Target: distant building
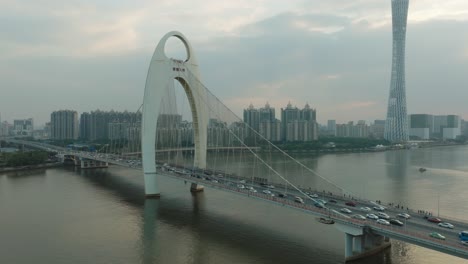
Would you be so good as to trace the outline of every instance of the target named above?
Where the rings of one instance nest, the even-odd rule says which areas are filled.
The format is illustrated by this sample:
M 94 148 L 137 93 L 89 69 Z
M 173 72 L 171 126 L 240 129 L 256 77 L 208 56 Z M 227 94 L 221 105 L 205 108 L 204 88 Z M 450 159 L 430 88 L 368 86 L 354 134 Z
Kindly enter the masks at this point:
M 336 127 L 336 133 L 337 137 L 348 137 L 361 138 L 365 138 L 369 137 L 369 126 L 362 120 L 361 120 L 355 125 L 354 126 L 354 122 L 350 121 L 346 124 L 337 124 Z
M 117 136 L 115 129 L 118 130 L 119 125 L 108 125 L 112 123 L 121 124 L 126 123 L 130 124 L 129 128 L 134 126 L 134 124 L 141 122 L 141 113 L 128 112 L 106 111 L 97 110 L 89 113 L 86 112 L 81 114 L 80 119 L 80 138 L 84 140 L 94 141 L 97 140 L 109 140 L 112 133 L 112 137 Z M 160 115 L 163 123 L 171 121 L 164 115 Z M 109 132 L 109 128 L 113 129 L 115 131 Z M 127 136 L 129 135 L 127 132 Z
M 336 120 L 328 120 L 327 123 L 327 131 L 329 135 L 336 136 Z
M 370 125 L 369 130 L 369 136 L 374 137 L 372 138 L 382 139 L 384 136 L 385 120 L 374 120 L 374 123 Z
M 244 109 L 244 122 L 251 128 L 259 133 L 263 137 L 268 140 L 273 141 L 277 141 L 281 140 L 281 123 L 275 116 L 275 108 L 271 107 L 268 102 L 263 108 L 257 109 L 251 104 L 248 109 Z M 250 129 L 246 129 L 247 136 L 253 136 L 254 132 Z
M 247 136 L 252 136 L 254 135 L 254 131 L 252 131 L 252 129 L 258 132 L 259 131 L 260 123 L 260 114 L 259 110 L 255 108 L 251 103 L 249 107 L 250 108 L 244 109 L 243 113 L 244 121 L 251 129 L 247 129 Z
M 430 139 L 433 133 L 434 123 L 433 125 L 434 119 L 435 118 L 431 115 L 425 114 L 413 114 L 409 116 L 410 130 L 410 137 L 414 139 L 417 139 L 426 140 Z
M 51 115 L 51 139 L 59 140 L 68 139 L 77 139 L 79 130 L 78 123 L 78 115 L 76 111 L 68 110 L 62 110 L 58 111 L 54 111 Z
M 462 134 L 462 121 L 459 116 L 455 115 L 440 115 L 418 114 L 413 114 L 409 116 L 410 124 L 410 137 L 418 139 L 429 139 L 433 138 L 442 139 L 455 139 Z
M 32 136 L 34 128 L 32 127 L 34 126 L 33 123 L 34 123 L 32 118 L 28 118 L 30 119 L 20 119 L 14 120 L 13 125 L 13 134 L 16 136 Z
M 318 136 L 318 125 L 316 121 L 316 110 L 311 108 L 307 103 L 301 110 L 296 107 L 292 107 L 291 103 L 288 103 L 287 107 L 281 110 L 281 118 L 282 134 L 281 136 L 283 141 L 308 141 L 317 140 Z

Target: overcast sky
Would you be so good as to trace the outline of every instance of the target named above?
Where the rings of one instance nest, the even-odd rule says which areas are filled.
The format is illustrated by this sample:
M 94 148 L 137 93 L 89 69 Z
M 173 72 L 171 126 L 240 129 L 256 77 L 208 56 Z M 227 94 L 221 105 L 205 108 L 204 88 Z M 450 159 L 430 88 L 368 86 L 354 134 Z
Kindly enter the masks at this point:
M 171 29 L 181 31 L 190 40 L 199 60 L 202 78 L 209 89 L 238 114 L 251 103 L 261 108 L 267 101 L 278 110 L 289 102 L 301 108 L 307 103 L 317 110 L 318 121 L 324 123 L 328 119 L 336 119 L 338 123 L 361 119 L 368 120 L 385 119 L 391 67 L 391 0 L 345 0 L 241 0 L 231 1 L 209 0 L 199 1 L 177 0 L 138 1 L 108 0 L 74 0 L 68 1 L 36 0 L 0 0 L 0 110 L 2 121 L 33 117 L 37 126 L 50 120 L 50 113 L 55 110 L 70 109 L 80 112 L 95 110 L 136 110 L 141 105 L 146 75 L 152 53 L 160 38 Z M 406 49 L 406 81 L 408 113 L 457 114 L 468 120 L 468 2 L 464 0 L 411 0 L 409 8 Z M 167 53 L 179 54 L 181 47 L 175 40 Z

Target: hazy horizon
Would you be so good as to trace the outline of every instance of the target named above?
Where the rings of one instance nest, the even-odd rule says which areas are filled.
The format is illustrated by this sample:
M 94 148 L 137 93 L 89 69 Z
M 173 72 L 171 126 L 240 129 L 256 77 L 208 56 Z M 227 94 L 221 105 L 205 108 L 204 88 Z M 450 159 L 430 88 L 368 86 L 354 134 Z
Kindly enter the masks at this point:
M 392 41 L 390 0 L 381 2 L 368 0 L 344 3 L 338 0 L 322 1 L 241 1 L 225 3 L 208 0 L 201 5 L 187 1 L 138 1 L 98 2 L 92 1 L 62 2 L 46 0 L 42 1 L 2 1 L 0 47 L 0 111 L 2 120 L 24 119 L 32 117 L 37 127 L 49 121 L 51 112 L 63 109 L 75 110 L 79 113 L 97 110 L 136 111 L 142 102 L 146 74 L 153 51 L 160 38 L 169 31 L 177 30 L 183 33 L 191 42 L 198 58 L 201 75 L 205 85 L 239 116 L 252 103 L 257 109 L 268 103 L 276 108 L 278 119 L 279 110 L 290 102 L 301 109 L 306 103 L 317 110 L 317 120 L 323 124 L 330 118 L 342 124 L 349 121 L 383 119 L 386 115 L 391 66 Z M 408 113 L 455 114 L 468 120 L 468 109 L 464 99 L 468 97 L 468 2 L 459 0 L 440 1 L 432 0 L 410 1 L 406 39 L 406 86 Z M 181 56 L 181 44 L 173 41 L 166 52 L 176 57 Z

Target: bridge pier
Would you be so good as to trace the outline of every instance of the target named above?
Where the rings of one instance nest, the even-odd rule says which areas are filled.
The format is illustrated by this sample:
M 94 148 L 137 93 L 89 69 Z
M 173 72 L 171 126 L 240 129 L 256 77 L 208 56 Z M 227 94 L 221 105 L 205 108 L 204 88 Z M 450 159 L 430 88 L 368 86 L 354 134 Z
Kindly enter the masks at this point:
M 380 235 L 374 234 L 368 228 L 356 226 L 350 226 L 342 224 L 336 224 L 337 228 L 345 233 L 345 261 L 348 262 L 367 257 L 368 256 L 373 255 L 383 250 L 391 245 L 389 239 L 385 237 Z
M 192 193 L 195 192 L 200 192 L 204 191 L 204 187 L 201 185 L 195 184 L 197 183 L 192 183 L 190 189 L 190 190 Z
M 157 173 L 155 172 L 145 172 L 144 174 L 144 178 L 145 194 L 146 198 L 160 198 L 160 194 L 159 189 L 157 183 Z

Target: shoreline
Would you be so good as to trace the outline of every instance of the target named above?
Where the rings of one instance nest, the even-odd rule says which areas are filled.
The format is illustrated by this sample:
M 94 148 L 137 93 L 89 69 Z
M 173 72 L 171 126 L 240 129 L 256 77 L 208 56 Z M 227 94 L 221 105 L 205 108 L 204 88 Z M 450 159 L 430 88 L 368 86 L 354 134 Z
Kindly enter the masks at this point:
M 64 166 L 63 165 L 61 162 L 56 162 L 54 163 L 49 163 L 34 165 L 30 165 L 14 167 L 8 167 L 0 168 L 0 174 L 11 172 L 21 171 L 25 171 L 32 170 L 48 168 Z

